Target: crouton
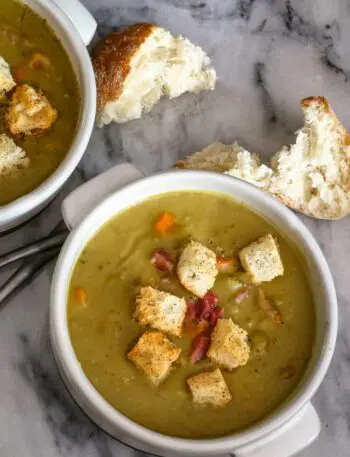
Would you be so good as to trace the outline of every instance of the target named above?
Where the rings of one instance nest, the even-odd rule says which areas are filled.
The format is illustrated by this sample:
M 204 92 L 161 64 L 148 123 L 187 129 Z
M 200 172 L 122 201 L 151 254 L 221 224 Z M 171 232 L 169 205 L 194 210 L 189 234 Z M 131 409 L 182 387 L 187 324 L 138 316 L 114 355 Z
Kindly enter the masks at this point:
M 283 265 L 280 256 L 278 247 L 275 239 L 271 234 L 267 234 L 259 238 L 259 239 L 242 249 L 239 253 L 240 260 L 243 267 L 250 275 L 253 282 L 258 283 L 270 281 L 276 277 L 283 275 L 284 271 Z
M 178 263 L 177 272 L 181 284 L 188 290 L 198 297 L 203 297 L 207 291 L 213 287 L 217 274 L 218 274 L 216 256 L 214 252 L 197 242 L 191 241 L 191 243 L 186 246 L 181 255 Z
M 26 84 L 15 87 L 17 88 L 13 92 L 9 108 L 6 116 L 6 120 L 8 128 L 13 135 L 23 134 L 27 135 L 40 134 L 50 128 L 57 118 L 57 112 L 51 105 L 45 95 L 37 91 L 32 87 Z
M 230 392 L 219 368 L 217 368 L 211 372 L 204 372 L 186 379 L 192 394 L 194 403 L 210 405 L 217 407 L 224 407 L 231 401 L 232 397 Z
M 21 168 L 27 168 L 30 164 L 30 158 L 26 157 L 26 153 L 18 146 L 15 143 L 12 139 L 5 134 L 0 134 L 0 177 Z
M 127 355 L 130 360 L 139 368 L 143 370 L 153 384 L 157 386 L 158 385 L 165 380 L 169 373 L 171 365 L 178 359 L 181 353 L 181 349 L 176 347 L 162 332 L 156 331 L 149 331 L 144 333 L 131 351 Z
M 136 300 L 136 306 L 135 317 L 142 326 L 150 326 L 163 332 L 172 334 L 176 336 L 181 336 L 182 330 L 182 326 L 186 311 L 186 303 L 184 299 L 148 286 L 141 288 L 140 294 Z
M 238 366 L 245 365 L 248 361 L 250 353 L 250 348 L 248 342 L 247 332 L 234 323 L 231 319 L 219 319 L 211 335 L 211 341 L 207 356 L 220 367 L 228 369 L 230 371 Z
M 0 56 L 0 98 L 5 95 L 5 93 L 11 90 L 16 84 L 11 74 L 10 68 L 7 62 Z

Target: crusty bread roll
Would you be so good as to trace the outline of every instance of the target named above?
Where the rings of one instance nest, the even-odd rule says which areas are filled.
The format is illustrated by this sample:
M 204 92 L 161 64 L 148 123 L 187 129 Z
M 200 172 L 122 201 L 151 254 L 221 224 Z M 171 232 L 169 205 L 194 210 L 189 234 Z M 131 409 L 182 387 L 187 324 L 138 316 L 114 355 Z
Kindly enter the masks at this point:
M 210 66 L 210 60 L 200 47 L 193 44 L 186 38 L 173 36 L 163 28 L 147 23 L 140 23 L 129 27 L 119 32 L 110 34 L 97 44 L 92 53 L 92 59 L 95 73 L 97 88 L 97 124 L 102 126 L 111 122 L 123 123 L 141 117 L 143 113 L 148 113 L 163 95 L 173 99 L 186 92 L 197 92 L 208 89 L 214 89 L 216 78 L 215 70 Z
M 291 208 L 305 214 L 320 219 L 339 219 L 350 213 L 350 136 L 332 110 L 327 100 L 323 97 L 314 96 L 306 98 L 301 101 L 301 107 L 304 113 L 305 121 L 304 125 L 296 134 L 296 142 L 289 147 L 285 146 L 273 156 L 270 162 L 270 167 L 261 164 L 257 155 L 251 154 L 236 144 L 229 146 L 216 143 L 191 156 L 185 161 L 180 161 L 177 165 L 182 168 L 211 169 L 245 180 L 269 192 L 282 202 Z

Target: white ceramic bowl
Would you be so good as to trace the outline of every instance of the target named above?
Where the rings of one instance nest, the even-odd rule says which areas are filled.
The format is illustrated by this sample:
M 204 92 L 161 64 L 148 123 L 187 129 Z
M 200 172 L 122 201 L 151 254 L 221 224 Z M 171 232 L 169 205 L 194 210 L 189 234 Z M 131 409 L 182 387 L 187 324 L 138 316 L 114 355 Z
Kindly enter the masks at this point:
M 75 137 L 67 154 L 62 162 L 46 181 L 31 192 L 20 198 L 6 205 L 0 207 L 0 233 L 8 230 L 24 222 L 39 212 L 57 193 L 75 169 L 83 154 L 90 138 L 94 123 L 96 108 L 96 88 L 93 68 L 86 47 L 94 35 L 96 28 L 96 22 L 84 7 L 76 0 L 24 0 L 23 2 L 40 16 L 45 19 L 57 35 L 70 59 L 74 69 L 80 90 L 81 106 Z
M 325 259 L 315 239 L 294 213 L 262 191 L 242 181 L 220 174 L 195 171 L 172 171 L 144 178 L 119 190 L 100 203 L 70 234 L 60 254 L 53 277 L 50 308 L 50 334 L 56 360 L 65 383 L 76 401 L 95 422 L 111 435 L 128 444 L 148 452 L 168 456 L 202 456 L 234 452 L 236 456 L 253 456 L 286 457 L 307 444 L 319 433 L 319 422 L 310 400 L 324 377 L 334 350 L 337 328 L 337 302 L 333 281 Z M 247 205 L 268 220 L 303 252 L 316 306 L 316 338 L 312 356 L 307 370 L 297 389 L 282 405 L 265 419 L 245 430 L 219 439 L 193 440 L 174 438 L 151 431 L 126 418 L 105 401 L 94 388 L 85 375 L 75 355 L 70 339 L 67 324 L 67 290 L 72 269 L 86 243 L 109 218 L 132 205 L 157 194 L 180 190 L 200 190 L 224 193 Z

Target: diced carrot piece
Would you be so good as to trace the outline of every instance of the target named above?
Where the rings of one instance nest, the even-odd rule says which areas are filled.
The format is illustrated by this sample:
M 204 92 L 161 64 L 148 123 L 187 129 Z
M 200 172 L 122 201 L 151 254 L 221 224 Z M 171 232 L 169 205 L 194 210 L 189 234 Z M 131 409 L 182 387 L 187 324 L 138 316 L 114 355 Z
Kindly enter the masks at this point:
M 173 213 L 169 212 L 162 212 L 156 221 L 154 225 L 155 230 L 162 234 L 164 234 L 168 232 L 172 227 L 173 226 L 175 221 L 175 217 Z
M 87 294 L 84 288 L 80 287 L 76 287 L 74 290 L 74 297 L 77 302 L 81 305 L 86 305 L 87 303 Z
M 217 269 L 221 272 L 236 270 L 238 266 L 238 264 L 237 260 L 233 257 L 227 258 L 219 256 L 218 258 L 217 256 Z

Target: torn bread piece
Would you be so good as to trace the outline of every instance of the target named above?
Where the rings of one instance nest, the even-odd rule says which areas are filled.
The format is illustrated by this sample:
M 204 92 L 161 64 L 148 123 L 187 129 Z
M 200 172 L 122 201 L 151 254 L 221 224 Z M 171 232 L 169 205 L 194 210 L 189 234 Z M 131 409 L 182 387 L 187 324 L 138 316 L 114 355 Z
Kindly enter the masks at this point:
M 231 318 L 227 319 L 219 319 L 211 335 L 211 343 L 207 354 L 208 358 L 221 367 L 230 371 L 239 366 L 245 365 L 248 361 L 250 353 L 250 348 L 248 342 L 248 336 L 246 331 L 234 323 Z
M 24 83 L 23 85 L 17 86 L 12 95 L 9 108 L 5 118 L 8 128 L 13 135 L 23 134 L 26 135 L 40 134 L 50 128 L 57 118 L 57 112 L 52 106 L 44 94 L 35 90 L 34 88 Z
M 30 164 L 30 159 L 26 155 L 25 151 L 15 144 L 13 140 L 5 134 L 0 134 L 0 177 L 19 169 L 28 167 Z
M 214 171 L 222 171 L 229 175 L 249 182 L 269 192 L 276 198 L 292 209 L 313 217 L 321 219 L 339 219 L 350 213 L 350 136 L 333 111 L 325 98 L 320 96 L 312 96 L 302 100 L 301 105 L 305 120 L 304 125 L 296 134 L 296 142 L 289 147 L 285 146 L 273 156 L 270 162 L 270 167 L 260 163 L 258 156 L 250 153 L 242 148 L 236 154 L 232 154 L 222 166 L 222 157 L 227 146 L 214 142 L 215 148 L 208 147 L 200 153 L 196 153 L 178 164 L 180 168 L 210 169 Z M 237 151 L 237 143 L 233 148 Z
M 219 142 L 214 142 L 202 150 L 193 154 L 183 161 L 177 161 L 175 165 L 179 168 L 188 169 L 206 170 L 209 171 L 224 172 L 230 170 L 234 165 L 236 163 L 238 154 L 245 150 L 236 142 L 231 145 L 226 145 Z
M 156 289 L 150 286 L 141 288 L 140 294 L 136 299 L 136 305 L 135 317 L 142 326 L 150 326 L 163 332 L 172 334 L 176 336 L 181 336 L 182 332 L 182 324 L 187 310 L 185 298 L 180 298 L 171 294 Z
M 176 347 L 162 332 L 156 331 L 148 331 L 142 335 L 134 347 L 126 356 L 139 368 L 143 370 L 153 384 L 157 386 L 168 376 L 171 366 L 179 357 L 181 353 L 181 349 Z
M 291 208 L 311 216 L 323 219 L 334 219 L 342 217 L 350 212 L 350 136 L 336 116 L 327 101 L 324 97 L 310 97 L 302 100 L 301 105 L 304 113 L 305 121 L 304 125 L 297 135 L 295 144 L 285 147 L 272 158 L 271 167 L 274 171 L 269 188 L 270 192 L 277 198 Z
M 204 372 L 193 376 L 187 379 L 187 383 L 192 394 L 194 403 L 205 405 L 211 405 L 215 407 L 224 407 L 231 401 L 232 397 L 224 378 L 219 368 L 217 368 L 211 372 Z
M 229 174 L 251 183 L 261 188 L 265 189 L 269 186 L 270 179 L 273 173 L 271 169 L 265 165 L 261 164 L 258 156 L 247 151 L 236 142 L 231 145 L 226 145 L 219 142 L 215 142 L 202 150 L 191 155 L 185 160 L 176 162 L 175 166 L 181 169 L 194 169 L 221 172 Z
M 8 64 L 0 55 L 0 97 L 2 97 L 16 85 L 15 81 L 14 81 Z
M 216 72 L 210 64 L 210 60 L 200 47 L 193 44 L 187 39 L 181 36 L 175 37 L 168 31 L 155 25 L 147 23 L 139 23 L 118 32 L 111 33 L 98 43 L 92 54 L 92 60 L 95 73 L 97 88 L 97 124 L 102 126 L 111 122 L 123 123 L 140 117 L 145 113 L 149 112 L 162 96 L 170 98 L 177 97 L 186 92 L 197 92 L 215 88 Z
M 178 262 L 177 271 L 178 276 L 181 283 L 184 287 L 198 297 L 203 297 L 214 285 L 217 274 L 218 275 L 216 254 L 205 246 L 197 242 L 191 241 L 182 252 Z
M 239 252 L 239 256 L 242 266 L 250 275 L 253 282 L 256 283 L 266 282 L 270 281 L 276 277 L 283 275 L 284 269 L 276 240 L 271 234 L 266 234 L 244 248 Z

